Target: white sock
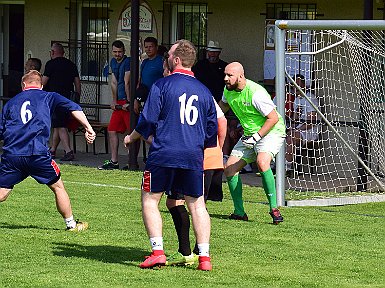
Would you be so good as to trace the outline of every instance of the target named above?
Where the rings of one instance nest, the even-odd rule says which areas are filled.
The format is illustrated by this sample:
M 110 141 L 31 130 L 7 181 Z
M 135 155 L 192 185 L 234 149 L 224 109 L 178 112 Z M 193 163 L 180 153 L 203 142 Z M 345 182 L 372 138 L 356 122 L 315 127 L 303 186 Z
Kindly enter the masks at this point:
M 164 250 L 163 247 L 163 237 L 152 237 L 148 240 L 150 240 L 150 243 L 152 250 Z
M 202 244 L 197 244 L 199 252 L 199 256 L 205 256 L 209 257 L 209 243 L 200 243 Z
M 65 223 L 67 228 L 71 229 L 75 227 L 76 225 L 76 220 L 75 222 L 74 218 L 72 214 L 69 218 L 64 218 Z

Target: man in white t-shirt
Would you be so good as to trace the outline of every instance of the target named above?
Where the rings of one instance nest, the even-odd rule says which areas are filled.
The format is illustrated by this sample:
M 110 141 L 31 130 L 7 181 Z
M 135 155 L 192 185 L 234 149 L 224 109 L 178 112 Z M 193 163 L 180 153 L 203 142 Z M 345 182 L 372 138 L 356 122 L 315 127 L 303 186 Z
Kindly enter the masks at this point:
M 305 142 L 310 141 L 315 141 L 318 139 L 319 131 L 319 126 L 316 122 L 317 118 L 317 114 L 314 108 L 302 95 L 299 91 L 296 91 L 296 97 L 294 101 L 294 117 L 295 123 L 294 127 L 288 129 L 287 134 L 286 141 L 287 145 L 286 150 L 286 166 L 287 170 L 292 170 L 293 155 L 296 149 Z M 304 76 L 300 74 L 295 75 L 296 82 L 302 89 L 310 99 L 312 103 L 319 107 L 319 103 L 317 98 L 312 94 L 308 91 L 306 91 L 305 80 Z

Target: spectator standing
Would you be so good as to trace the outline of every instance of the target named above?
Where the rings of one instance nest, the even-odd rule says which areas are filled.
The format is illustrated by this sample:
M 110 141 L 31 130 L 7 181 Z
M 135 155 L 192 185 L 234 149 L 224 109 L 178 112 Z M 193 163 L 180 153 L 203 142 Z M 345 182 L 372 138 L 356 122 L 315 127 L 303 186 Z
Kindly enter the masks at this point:
M 42 65 L 42 63 L 40 59 L 38 58 L 30 58 L 26 61 L 25 66 L 25 73 L 27 73 L 31 70 L 35 70 L 39 72 L 40 72 Z
M 110 66 L 112 71 L 111 79 L 112 101 L 110 106 L 113 111 L 110 120 L 108 127 L 109 142 L 111 151 L 111 159 L 104 162 L 105 163 L 97 168 L 100 170 L 106 170 L 119 169 L 118 157 L 119 143 L 119 133 L 124 133 L 130 129 L 129 97 L 130 65 L 130 58 L 125 55 L 125 47 L 123 41 L 117 40 L 112 43 L 112 53 L 113 57 L 110 62 Z
M 219 42 L 214 41 L 210 40 L 206 49 L 206 58 L 197 62 L 193 67 L 192 70 L 194 72 L 194 76 L 208 88 L 211 92 L 217 102 L 221 100 L 225 84 L 224 79 L 224 70 L 228 63 L 220 59 L 220 56 L 222 49 L 219 45 Z
M 52 190 L 55 195 L 56 205 L 58 211 L 64 219 L 68 231 L 79 231 L 87 229 L 89 223 L 75 221 L 73 215 L 69 197 L 60 176 L 60 169 L 52 158 L 47 145 L 49 138 L 51 122 L 51 113 L 58 107 L 68 110 L 85 128 L 85 136 L 88 143 L 92 143 L 96 135 L 79 105 L 56 93 L 50 92 L 42 91 L 42 76 L 37 70 L 32 70 L 22 77 L 22 85 L 23 91 L 10 100 L 3 108 L 2 115 L 0 121 L 0 140 L 4 140 L 3 151 L 0 164 L 0 202 L 5 201 L 15 185 L 19 183 L 29 176 L 30 176 L 40 183 L 45 184 Z
M 29 58 L 26 62 L 24 66 L 24 74 L 20 74 L 20 78 L 19 79 L 17 82 L 17 85 L 15 82 L 15 87 L 12 87 L 12 88 L 15 92 L 14 96 L 15 95 L 16 95 L 21 92 L 22 92 L 21 87 L 20 85 L 22 81 L 21 82 L 23 75 L 31 70 L 35 70 L 39 72 L 40 72 L 42 65 L 42 63 L 40 59 L 36 58 Z M 4 100 L 3 104 L 5 104 L 7 102 Z
M 230 191 L 234 204 L 234 213 L 230 215 L 230 219 L 247 221 L 248 217 L 244 209 L 242 195 L 242 183 L 238 172 L 248 163 L 256 162 L 257 166 L 262 178 L 262 182 L 269 204 L 270 212 L 274 225 L 284 220 L 277 208 L 275 181 L 270 165 L 272 159 L 279 151 L 285 139 L 285 125 L 283 119 L 277 112 L 269 94 L 263 87 L 245 78 L 243 66 L 239 62 L 234 62 L 225 67 L 225 80 L 226 86 L 223 97 L 219 104 L 224 113 L 231 108 L 240 121 L 244 131 L 244 135 L 237 143 L 233 149 L 229 158 L 225 166 L 225 173 Z
M 149 96 L 135 130 L 131 134 L 126 136 L 124 140 L 126 146 L 142 137 L 148 139 L 150 135 L 154 135 L 144 173 L 142 184 L 142 216 L 150 241 L 152 253 L 139 267 L 144 268 L 150 268 L 160 265 L 165 265 L 166 259 L 163 248 L 162 221 L 158 206 L 163 192 L 170 193 L 175 192 L 183 194 L 189 210 L 192 216 L 192 221 L 199 251 L 199 270 L 211 270 L 212 268 L 209 252 L 210 226 L 210 218 L 206 209 L 203 193 L 203 150 L 207 147 L 215 147 L 217 143 L 217 122 L 214 101 L 210 92 L 207 88 L 194 78 L 191 68 L 196 59 L 196 51 L 194 45 L 186 40 L 179 40 L 173 45 L 168 53 L 168 66 L 172 74 L 155 82 L 150 91 Z
M 140 74 L 134 102 L 134 112 L 138 117 L 143 106 L 146 101 L 149 91 L 154 82 L 159 79 L 163 77 L 163 55 L 158 54 L 158 42 L 156 38 L 152 37 L 147 37 L 144 41 L 144 50 L 147 58 L 142 61 L 140 68 Z M 140 148 L 140 141 L 138 141 L 131 147 L 135 147 L 137 156 Z M 137 170 L 139 166 L 136 162 L 136 167 L 130 167 L 130 170 Z
M 147 99 L 148 93 L 152 86 L 155 81 L 163 77 L 163 55 L 158 55 L 158 42 L 156 38 L 152 37 L 147 37 L 144 41 L 144 48 L 147 58 L 142 61 L 140 68 L 140 75 L 139 80 L 138 89 L 140 89 L 135 97 L 134 104 L 134 110 L 137 115 L 139 115 L 141 108 Z
M 71 100 L 71 94 L 75 92 L 80 96 L 81 92 L 81 87 L 79 75 L 76 65 L 70 60 L 64 57 L 64 49 L 61 43 L 54 43 L 51 48 L 50 53 L 51 59 L 46 63 L 42 82 L 45 90 L 49 92 L 56 92 Z M 66 154 L 61 159 L 61 161 L 69 161 L 74 160 L 74 153 L 70 146 L 70 140 L 67 127 L 70 121 L 70 112 L 66 109 L 58 107 L 54 112 L 52 118 L 53 135 L 52 138 L 51 154 L 55 159 L 57 147 L 61 141 Z

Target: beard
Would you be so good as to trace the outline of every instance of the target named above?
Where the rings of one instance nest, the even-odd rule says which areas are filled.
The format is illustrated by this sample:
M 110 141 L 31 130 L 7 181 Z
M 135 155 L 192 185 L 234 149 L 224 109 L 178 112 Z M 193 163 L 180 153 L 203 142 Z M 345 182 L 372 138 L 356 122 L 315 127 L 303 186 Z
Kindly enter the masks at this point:
M 172 59 L 169 59 L 168 57 L 167 61 L 167 65 L 168 69 L 170 72 L 171 74 L 175 69 L 175 65 L 174 67 Z
M 227 83 L 225 83 L 226 87 L 228 91 L 233 91 L 237 89 L 238 87 L 238 82 L 237 82 L 233 84 Z
M 207 60 L 211 63 L 217 63 L 219 61 L 219 57 L 215 56 L 211 56 L 213 57 L 207 57 Z

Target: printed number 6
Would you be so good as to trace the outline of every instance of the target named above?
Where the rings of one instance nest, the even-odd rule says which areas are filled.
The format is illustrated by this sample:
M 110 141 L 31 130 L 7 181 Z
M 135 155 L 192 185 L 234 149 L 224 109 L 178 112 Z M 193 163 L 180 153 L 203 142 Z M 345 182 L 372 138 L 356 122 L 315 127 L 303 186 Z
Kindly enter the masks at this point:
M 28 109 L 27 108 L 28 105 L 30 105 L 30 101 L 25 101 L 22 106 L 20 112 L 21 119 L 24 124 L 25 124 L 31 120 L 32 118 L 32 112 Z
M 181 103 L 180 108 L 180 119 L 182 124 L 184 124 L 186 119 L 187 124 L 192 125 L 193 125 L 197 122 L 198 116 L 198 109 L 194 106 L 193 105 L 193 101 L 198 101 L 198 97 L 197 95 L 193 95 L 188 99 L 186 104 L 186 93 L 185 93 L 179 97 L 179 102 Z

